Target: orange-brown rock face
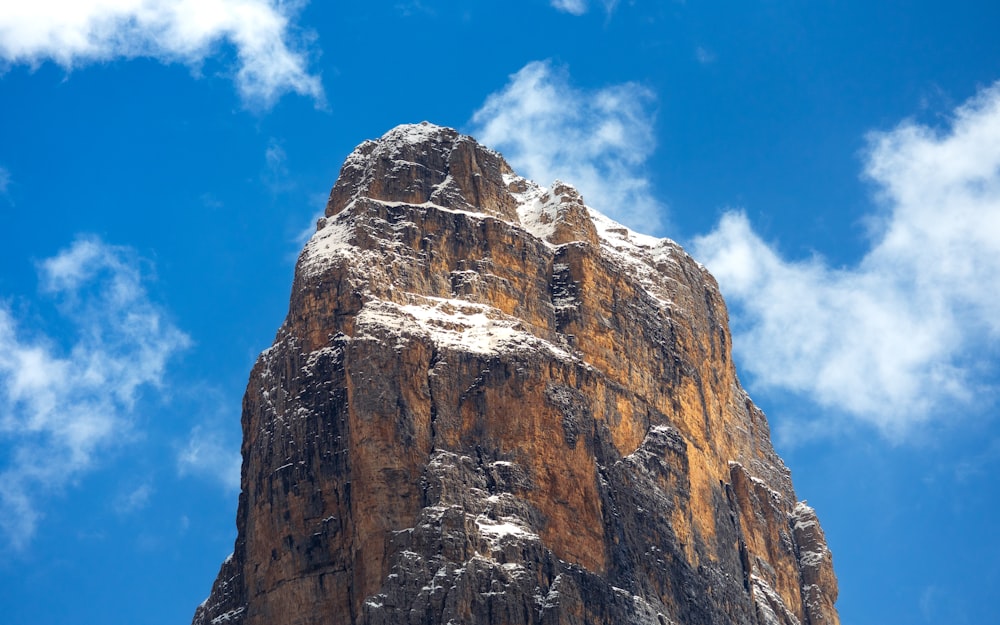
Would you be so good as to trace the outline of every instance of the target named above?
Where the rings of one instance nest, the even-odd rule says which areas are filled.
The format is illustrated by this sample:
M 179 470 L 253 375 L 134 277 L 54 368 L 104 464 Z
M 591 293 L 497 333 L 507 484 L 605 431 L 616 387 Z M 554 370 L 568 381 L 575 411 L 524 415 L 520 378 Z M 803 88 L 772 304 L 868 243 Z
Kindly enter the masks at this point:
M 732 364 L 725 306 L 712 277 L 672 242 L 638 235 L 588 209 L 575 189 L 558 181 L 548 190 L 516 176 L 500 156 L 452 130 L 426 124 L 400 127 L 358 147 L 345 163 L 317 231 L 299 258 L 288 317 L 252 372 L 243 407 L 243 467 L 236 547 L 193 622 L 198 625 L 417 624 L 837 624 L 837 586 L 828 549 L 813 510 L 797 502 L 788 472 L 771 447 L 766 420 L 740 386 Z

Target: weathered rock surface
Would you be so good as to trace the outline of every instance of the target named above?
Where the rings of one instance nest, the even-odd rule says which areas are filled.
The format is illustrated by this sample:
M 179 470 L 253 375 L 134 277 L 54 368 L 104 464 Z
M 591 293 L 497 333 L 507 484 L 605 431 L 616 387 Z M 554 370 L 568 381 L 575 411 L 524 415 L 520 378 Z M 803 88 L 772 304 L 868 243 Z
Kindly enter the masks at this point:
M 797 503 L 788 471 L 771 447 L 766 420 L 739 385 L 731 359 L 726 310 L 714 279 L 673 242 L 639 235 L 588 209 L 575 189 L 558 181 L 548 190 L 515 175 L 500 155 L 449 129 L 424 124 L 399 127 L 358 147 L 347 159 L 316 232 L 299 258 L 287 319 L 252 371 L 243 406 L 243 465 L 235 550 L 194 619 L 195 625 L 418 624 L 837 624 L 837 587 L 829 551 L 812 508 Z

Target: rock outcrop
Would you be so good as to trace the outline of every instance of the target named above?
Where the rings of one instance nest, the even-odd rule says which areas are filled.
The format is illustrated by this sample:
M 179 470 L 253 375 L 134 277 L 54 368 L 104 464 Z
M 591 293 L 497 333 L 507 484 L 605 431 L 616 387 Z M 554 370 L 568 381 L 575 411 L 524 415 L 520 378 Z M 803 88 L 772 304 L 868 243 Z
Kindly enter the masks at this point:
M 234 554 L 224 563 L 210 596 L 196 611 L 194 625 L 421 624 L 837 624 L 837 585 L 822 531 L 811 508 L 797 501 L 788 471 L 771 446 L 767 422 L 739 385 L 732 361 L 726 310 L 714 278 L 672 241 L 639 235 L 590 210 L 572 187 L 557 181 L 548 190 L 516 175 L 499 154 L 450 129 L 422 124 L 397 127 L 378 140 L 365 142 L 347 158 L 316 231 L 298 260 L 287 319 L 252 371 L 243 406 L 243 465 Z

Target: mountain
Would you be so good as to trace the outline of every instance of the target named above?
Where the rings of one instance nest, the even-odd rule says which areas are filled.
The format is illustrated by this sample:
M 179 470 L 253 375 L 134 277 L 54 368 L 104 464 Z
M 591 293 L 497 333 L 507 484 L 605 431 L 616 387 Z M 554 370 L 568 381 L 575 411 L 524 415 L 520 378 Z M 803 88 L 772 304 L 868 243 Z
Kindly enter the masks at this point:
M 546 189 L 515 174 L 500 155 L 454 130 L 427 124 L 399 126 L 376 141 L 365 141 L 346 159 L 317 230 L 298 259 L 287 318 L 252 370 L 243 405 L 242 482 L 234 554 L 224 562 L 210 596 L 195 612 L 194 625 L 419 624 L 694 624 L 835 625 L 837 584 L 822 530 L 812 509 L 796 499 L 789 472 L 771 446 L 767 421 L 739 384 L 732 360 L 726 309 L 714 278 L 672 241 L 640 235 L 589 209 L 575 188 L 558 181 Z

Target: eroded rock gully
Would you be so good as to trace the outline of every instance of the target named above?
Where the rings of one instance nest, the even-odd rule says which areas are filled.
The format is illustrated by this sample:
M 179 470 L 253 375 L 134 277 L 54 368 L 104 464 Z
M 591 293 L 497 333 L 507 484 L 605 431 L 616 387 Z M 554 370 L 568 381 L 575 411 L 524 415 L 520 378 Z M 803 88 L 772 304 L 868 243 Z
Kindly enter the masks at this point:
M 421 624 L 837 624 L 837 587 L 829 551 L 814 512 L 796 499 L 789 473 L 771 446 L 766 419 L 742 390 L 733 368 L 726 311 L 714 279 L 673 242 L 639 235 L 588 209 L 574 188 L 557 181 L 548 190 L 517 176 L 499 155 L 451 129 L 424 124 L 403 126 L 358 147 L 346 160 L 317 231 L 299 257 L 287 319 L 251 373 L 243 407 L 243 465 L 234 554 L 223 564 L 210 596 L 196 611 L 194 625 Z

